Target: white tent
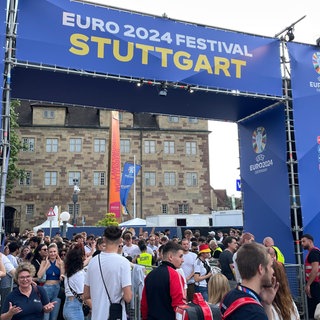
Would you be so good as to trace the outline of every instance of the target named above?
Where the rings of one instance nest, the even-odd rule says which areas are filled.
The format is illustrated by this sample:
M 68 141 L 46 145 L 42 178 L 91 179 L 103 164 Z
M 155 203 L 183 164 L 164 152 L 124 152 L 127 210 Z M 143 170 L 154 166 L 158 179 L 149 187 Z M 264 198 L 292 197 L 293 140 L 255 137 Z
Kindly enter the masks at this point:
M 33 231 L 35 232 L 39 229 L 48 228 L 50 228 L 50 221 L 48 220 L 47 220 L 41 224 L 37 226 L 33 227 Z M 55 219 L 51 221 L 51 229 L 52 228 L 58 228 L 64 224 L 62 223 L 64 222 L 60 221 L 60 225 L 59 227 L 58 221 L 59 220 Z M 67 227 L 73 227 L 73 225 L 68 223 L 67 222 Z
M 136 218 L 120 223 L 119 226 L 146 226 L 146 220 L 139 218 Z

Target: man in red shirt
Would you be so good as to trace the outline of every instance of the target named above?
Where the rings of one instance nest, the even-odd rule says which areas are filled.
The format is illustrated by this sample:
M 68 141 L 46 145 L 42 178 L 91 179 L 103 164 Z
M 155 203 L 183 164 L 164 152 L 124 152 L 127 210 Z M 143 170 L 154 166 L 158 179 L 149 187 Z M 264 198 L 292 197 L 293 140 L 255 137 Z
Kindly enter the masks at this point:
M 320 252 L 318 248 L 314 246 L 314 241 L 313 237 L 309 234 L 304 234 L 301 238 L 301 244 L 304 250 L 308 250 L 308 253 L 305 259 L 305 271 L 306 283 L 305 290 L 307 297 L 309 316 L 312 319 L 314 316 L 314 314 L 317 304 L 320 303 Z
M 176 307 L 186 303 L 186 300 L 184 286 L 185 286 L 183 278 L 176 270 L 176 269 L 180 268 L 183 262 L 183 251 L 181 246 L 173 241 L 169 241 L 163 248 L 163 259 L 160 266 L 155 269 L 148 274 L 145 280 L 145 284 L 143 289 L 141 303 L 141 314 L 143 320 L 175 320 L 175 315 Z

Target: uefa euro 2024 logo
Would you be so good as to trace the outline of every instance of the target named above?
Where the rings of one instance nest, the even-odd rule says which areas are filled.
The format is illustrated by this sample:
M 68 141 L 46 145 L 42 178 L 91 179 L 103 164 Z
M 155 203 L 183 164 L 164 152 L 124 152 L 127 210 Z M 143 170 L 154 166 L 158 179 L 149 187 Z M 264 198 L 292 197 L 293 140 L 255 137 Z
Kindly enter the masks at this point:
M 315 70 L 319 75 L 320 73 L 320 52 L 315 52 L 312 57 L 312 62 Z
M 258 154 L 262 153 L 266 147 L 267 137 L 266 131 L 264 127 L 259 127 L 253 131 L 252 138 L 252 143 L 254 152 Z

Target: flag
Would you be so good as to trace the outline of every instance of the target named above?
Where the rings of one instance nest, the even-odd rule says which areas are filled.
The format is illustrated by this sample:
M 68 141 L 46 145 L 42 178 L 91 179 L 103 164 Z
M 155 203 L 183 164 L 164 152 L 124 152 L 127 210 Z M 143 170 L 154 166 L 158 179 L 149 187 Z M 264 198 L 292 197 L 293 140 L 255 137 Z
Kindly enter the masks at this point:
M 134 180 L 138 173 L 141 167 L 141 165 L 135 165 L 131 163 L 127 162 L 124 165 L 121 182 L 120 191 L 120 197 L 121 203 L 125 208 L 126 206 L 128 197 L 130 190 L 131 187 L 134 182 Z

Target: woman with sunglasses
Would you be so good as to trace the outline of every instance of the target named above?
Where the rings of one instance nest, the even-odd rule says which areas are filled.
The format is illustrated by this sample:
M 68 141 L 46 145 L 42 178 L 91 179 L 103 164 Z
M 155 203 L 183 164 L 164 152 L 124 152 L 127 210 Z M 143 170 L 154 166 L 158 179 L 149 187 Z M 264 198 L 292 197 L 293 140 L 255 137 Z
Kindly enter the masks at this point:
M 33 256 L 31 260 L 31 264 L 35 267 L 35 276 L 33 280 L 40 285 L 43 285 L 45 281 L 45 279 L 39 279 L 38 274 L 39 269 L 42 261 L 47 257 L 48 253 L 48 248 L 46 244 L 40 244 L 35 250 Z
M 3 307 L 1 317 L 2 320 L 24 320 L 28 319 L 39 320 L 43 320 L 44 313 L 48 313 L 52 311 L 54 307 L 54 303 L 49 302 L 49 299 L 45 291 L 41 286 L 32 286 L 32 278 L 35 274 L 35 267 L 26 261 L 18 266 L 14 277 L 18 285 L 7 297 L 3 304 Z

